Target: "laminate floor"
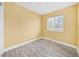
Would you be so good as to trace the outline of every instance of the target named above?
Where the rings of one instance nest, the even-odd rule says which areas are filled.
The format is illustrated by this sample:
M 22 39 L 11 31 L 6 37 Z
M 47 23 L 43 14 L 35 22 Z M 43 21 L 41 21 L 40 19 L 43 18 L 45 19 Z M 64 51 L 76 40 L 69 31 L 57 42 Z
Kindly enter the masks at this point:
M 77 51 L 76 49 L 66 46 L 62 45 L 58 43 L 54 42 L 44 39 L 41 39 L 37 40 L 28 44 L 22 46 L 8 51 L 2 54 L 2 57 L 77 57 L 78 56 Z

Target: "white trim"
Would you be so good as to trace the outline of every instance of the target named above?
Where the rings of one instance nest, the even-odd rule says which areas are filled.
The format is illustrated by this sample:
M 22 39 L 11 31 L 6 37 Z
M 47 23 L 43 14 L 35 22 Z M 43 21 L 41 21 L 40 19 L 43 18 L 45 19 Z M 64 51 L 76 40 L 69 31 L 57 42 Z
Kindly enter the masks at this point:
M 79 48 L 77 46 L 65 43 L 52 39 L 45 37 L 41 37 L 41 38 L 49 40 L 60 44 L 70 47 L 75 48 L 77 51 L 79 57 Z
M 21 46 L 32 42 L 36 40 L 40 39 L 40 37 L 38 38 L 34 38 L 28 41 L 18 44 L 8 48 L 5 48 L 3 51 L 3 53 L 10 50 Z
M 65 43 L 52 39 L 45 37 L 37 37 L 39 38 L 34 38 L 30 40 L 16 45 L 8 48 L 6 48 L 2 51 L 4 52 L 0 54 L 4 54 L 3 53 L 10 50 L 21 46 L 32 42 L 41 38 L 44 39 L 52 41 L 63 45 L 77 49 L 78 55 L 79 57 L 79 49 L 77 48 L 78 47 L 70 44 Z
M 77 48 L 77 46 L 65 43 L 52 39 L 45 37 L 41 37 L 44 39 L 46 39 L 57 43 L 67 46 L 74 48 L 78 49 Z
M 77 51 L 79 57 L 79 48 L 77 48 Z
M 2 48 L 0 50 L 1 50 L 0 53 L 0 57 L 3 52 L 4 47 L 3 42 L 4 44 L 4 38 L 3 40 L 4 36 L 3 38 L 4 34 L 3 36 L 4 32 L 4 6 L 2 2 L 1 1 L 2 5 L 2 34 L 1 32 L 2 36 Z

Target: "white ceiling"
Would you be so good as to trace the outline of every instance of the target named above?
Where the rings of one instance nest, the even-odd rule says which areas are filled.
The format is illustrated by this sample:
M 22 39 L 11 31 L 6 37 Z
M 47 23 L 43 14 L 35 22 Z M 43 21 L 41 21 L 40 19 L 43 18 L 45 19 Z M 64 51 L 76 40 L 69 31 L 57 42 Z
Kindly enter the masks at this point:
M 68 7 L 73 5 L 77 3 L 75 2 L 19 2 L 15 3 L 17 4 L 32 11 L 33 12 L 37 13 L 41 15 L 42 15 L 52 12 L 56 11 L 60 9 Z

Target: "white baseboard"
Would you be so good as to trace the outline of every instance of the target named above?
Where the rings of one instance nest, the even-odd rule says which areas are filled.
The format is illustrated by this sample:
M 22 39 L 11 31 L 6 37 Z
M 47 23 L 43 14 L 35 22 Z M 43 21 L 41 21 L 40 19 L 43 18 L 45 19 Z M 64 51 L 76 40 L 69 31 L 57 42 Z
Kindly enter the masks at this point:
M 15 45 L 11 47 L 7 48 L 4 49 L 3 53 L 10 50 L 21 46 L 27 44 L 36 40 L 40 39 L 40 37 L 38 38 L 34 38 L 28 41 Z
M 79 57 L 79 48 L 77 48 L 77 51 Z
M 79 56 L 79 49 L 77 48 L 78 47 L 70 44 L 65 43 L 52 39 L 45 37 L 37 37 L 39 38 L 34 38 L 30 40 L 16 45 L 11 47 L 7 48 L 4 49 L 2 54 L 5 52 L 10 50 L 21 46 L 32 42 L 41 38 L 44 39 L 46 39 L 57 43 L 70 47 L 77 49 L 77 51 Z
M 41 38 L 49 40 L 60 44 L 70 47 L 75 48 L 77 51 L 79 57 L 79 48 L 77 46 L 65 43 L 52 39 L 45 37 L 41 37 Z
M 74 48 L 78 49 L 77 48 L 77 46 L 65 43 L 52 39 L 45 37 L 41 37 L 44 39 L 46 39 L 57 43 L 67 46 Z

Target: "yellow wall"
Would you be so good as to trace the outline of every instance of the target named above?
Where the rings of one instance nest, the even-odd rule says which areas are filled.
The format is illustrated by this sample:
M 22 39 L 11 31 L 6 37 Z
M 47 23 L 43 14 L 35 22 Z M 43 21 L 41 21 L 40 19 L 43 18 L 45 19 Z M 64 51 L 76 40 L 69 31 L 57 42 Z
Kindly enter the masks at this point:
M 77 16 L 78 14 L 77 18 L 77 22 L 78 26 L 77 24 L 78 31 L 77 35 L 78 41 L 77 40 L 78 44 L 78 49 L 79 47 L 79 2 L 77 6 L 78 6 L 77 14 L 78 12 Z
M 5 4 L 4 2 L 4 46 L 5 48 L 21 43 L 29 40 L 36 37 L 42 36 L 53 39 L 66 43 L 74 45 L 77 45 L 77 35 L 78 37 L 79 35 L 79 26 L 78 27 L 78 36 L 77 34 L 77 5 L 72 6 L 67 8 L 62 9 L 55 12 L 54 12 L 44 15 L 41 16 L 28 10 L 29 9 L 26 9 L 15 4 L 10 2 L 11 3 L 6 2 Z M 55 16 L 57 15 L 64 15 L 64 32 L 53 32 L 47 31 L 47 17 L 51 16 Z M 79 44 L 79 37 L 78 38 L 78 46 Z M 78 4 L 78 8 L 79 10 L 79 5 Z M 78 17 L 79 15 L 79 11 L 78 12 Z M 79 24 L 79 22 L 78 20 L 78 26 Z
M 76 41 L 77 43 L 77 35 L 76 31 L 77 31 L 76 27 L 77 23 L 76 25 L 77 15 L 77 5 L 75 5 L 73 6 L 59 10 L 55 12 L 50 13 L 46 15 L 43 15 L 42 18 L 42 36 L 46 37 L 60 41 L 66 43 L 74 45 L 77 45 Z M 47 18 L 50 16 L 56 16 L 57 15 L 63 15 L 64 17 L 64 32 L 52 32 L 54 31 L 50 32 L 52 31 L 47 31 Z
M 17 5 L 13 3 L 4 3 L 4 47 L 6 48 L 20 43 L 30 40 L 32 38 L 34 38 L 40 36 L 41 24 L 41 16 L 30 11 Z

